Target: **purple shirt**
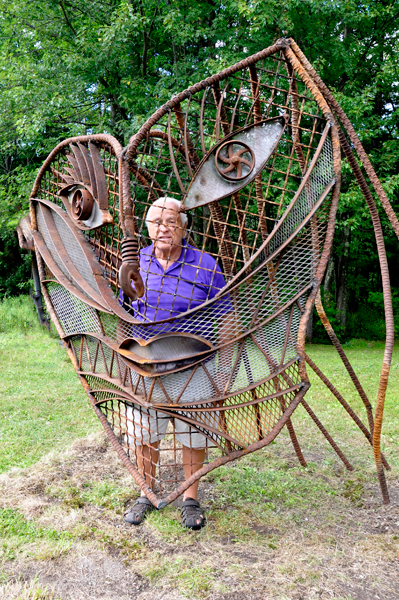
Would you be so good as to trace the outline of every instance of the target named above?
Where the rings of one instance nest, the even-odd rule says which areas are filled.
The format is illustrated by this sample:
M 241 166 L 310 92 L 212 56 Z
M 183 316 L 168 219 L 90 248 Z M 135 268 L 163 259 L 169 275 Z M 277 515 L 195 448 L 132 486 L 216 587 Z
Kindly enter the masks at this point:
M 153 253 L 153 244 L 140 251 L 140 273 L 142 277 L 145 289 L 144 297 L 130 303 L 136 319 L 143 321 L 158 321 L 170 318 L 197 307 L 215 296 L 226 284 L 224 277 L 218 264 L 209 254 L 204 253 L 189 245 L 183 240 L 183 247 L 179 258 L 175 263 L 171 264 L 165 272 Z M 231 300 L 227 297 L 214 304 L 221 308 L 218 304 L 223 304 L 223 313 L 232 310 Z M 121 291 L 119 298 L 123 303 L 123 295 Z

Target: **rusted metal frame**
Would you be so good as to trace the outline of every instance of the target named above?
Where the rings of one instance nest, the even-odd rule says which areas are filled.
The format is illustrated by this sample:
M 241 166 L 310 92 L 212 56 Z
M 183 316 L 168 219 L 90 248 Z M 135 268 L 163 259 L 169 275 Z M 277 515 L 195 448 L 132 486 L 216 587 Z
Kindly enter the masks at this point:
M 309 296 L 303 312 L 299 327 L 297 341 L 297 348 L 301 358 L 299 362 L 299 371 L 303 380 L 308 381 L 305 364 L 305 349 L 304 351 L 307 324 L 313 305 L 316 295 L 319 290 L 320 284 L 326 267 L 330 252 L 334 235 L 335 219 L 337 209 L 340 187 L 340 150 L 337 127 L 332 121 L 331 134 L 333 154 L 333 161 L 334 173 L 337 181 L 333 193 L 323 251 L 315 274 L 313 291 Z M 325 102 L 320 101 L 319 94 L 314 88 L 315 86 L 310 82 L 315 93 L 312 92 L 320 107 L 325 109 Z M 325 436 L 324 431 L 319 426 L 319 422 L 316 416 L 317 421 L 313 419 L 315 423 Z
M 104 351 L 103 346 L 101 342 L 99 342 L 100 344 L 100 348 L 104 363 L 105 368 L 108 375 L 111 376 L 111 374 L 112 370 L 109 370 L 107 363 L 107 362 Z
M 311 118 L 313 118 L 313 124 L 312 128 L 309 133 L 310 133 L 310 139 L 308 145 L 302 144 L 302 148 L 306 148 L 307 152 L 306 153 L 306 158 L 305 160 L 307 165 L 311 151 L 313 150 L 313 143 L 317 133 L 317 121 L 319 117 L 315 116 Z M 301 115 L 305 114 L 302 107 L 301 111 L 302 109 Z M 298 126 L 298 130 L 302 131 Z
M 269 98 L 266 103 L 267 107 L 266 115 L 267 117 L 270 113 L 271 108 L 273 104 L 273 100 L 277 91 L 285 92 L 287 90 L 282 90 L 278 88 L 277 87 L 277 78 L 281 76 L 279 72 L 280 68 L 280 62 L 279 60 L 275 70 L 274 72 L 273 70 L 274 81 L 272 85 L 268 86 L 270 90 L 270 94 Z
M 124 370 L 122 379 L 122 383 L 123 387 L 126 387 L 126 382 L 129 376 L 129 370 L 127 365 L 125 363 L 124 366 Z
M 160 412 L 174 419 L 177 419 L 191 426 L 209 439 L 223 451 L 224 450 L 223 446 L 219 443 L 206 432 L 209 432 L 215 434 L 220 438 L 222 438 L 238 447 L 242 447 L 242 443 L 236 440 L 226 432 L 221 433 L 220 431 L 207 423 L 199 422 L 186 415 L 179 412 L 180 408 L 176 406 L 176 410 L 172 410 L 170 406 L 166 408 L 156 409 Z M 220 410 L 216 406 L 213 411 Z
M 298 361 L 298 356 L 284 365 L 281 369 L 277 367 L 276 371 L 270 374 L 266 377 L 255 383 L 232 393 L 226 393 L 214 398 L 201 400 L 196 400 L 192 402 L 183 402 L 175 403 L 177 408 L 184 410 L 191 410 L 193 406 L 205 405 L 205 408 L 210 404 L 223 400 L 223 401 L 228 400 L 232 401 L 232 398 L 238 397 L 262 386 L 266 385 L 280 375 Z M 145 405 L 145 407 L 151 406 L 153 408 L 168 409 L 171 407 L 162 403 L 156 402 L 149 405 Z M 227 408 L 240 408 L 242 403 L 228 405 Z M 209 378 L 215 389 L 219 391 L 216 384 L 208 372 Z M 289 387 L 296 384 L 290 379 L 287 384 Z M 82 375 L 87 375 L 83 371 Z M 257 343 L 255 338 L 253 342 Z M 263 355 L 264 351 L 260 349 Z
M 179 104 L 173 108 L 175 114 L 176 120 L 180 128 L 184 141 L 184 153 L 189 174 L 192 179 L 193 173 L 192 169 L 191 164 L 189 149 L 189 145 L 187 137 L 187 111 L 184 119 L 182 119 L 181 105 Z M 186 102 L 190 103 L 190 97 Z
M 65 185 L 68 185 L 74 183 L 74 179 L 72 176 L 66 175 L 57 170 L 53 167 L 50 167 L 50 171 L 53 175 L 57 177 L 57 185 L 60 187 L 65 187 Z M 63 182 L 59 181 L 58 180 L 62 178 L 64 180 Z
M 71 151 L 72 149 L 73 154 L 66 154 L 66 157 L 73 167 L 73 173 L 66 167 L 65 167 L 72 176 L 74 176 L 76 182 L 76 180 L 81 183 L 84 184 L 86 184 L 85 183 L 84 179 L 88 180 L 88 175 L 87 173 L 87 177 L 83 175 L 82 171 L 81 171 L 79 163 L 75 155 L 76 150 L 75 149 L 75 153 L 72 148 L 72 145 L 70 145 Z
M 44 261 L 57 279 L 57 283 L 64 287 L 73 295 L 83 302 L 89 305 L 96 310 L 100 310 L 109 314 L 112 314 L 109 308 L 99 304 L 90 297 L 86 295 L 75 287 L 64 275 L 55 262 L 46 246 L 40 233 L 37 230 L 33 232 L 33 238 L 35 246 L 42 257 Z
M 118 389 L 113 390 L 108 388 L 96 388 L 91 390 L 93 394 L 104 393 L 114 394 L 115 398 L 110 398 L 106 400 L 100 400 L 96 401 L 96 404 L 99 405 L 103 402 L 106 402 L 113 399 L 121 399 L 125 402 L 130 404 L 134 404 L 134 403 L 129 395 Z M 80 372 L 80 374 L 86 377 L 90 375 Z M 94 376 L 97 377 L 97 375 Z
M 94 197 L 97 198 L 98 195 L 96 179 L 92 158 L 86 146 L 78 141 L 77 145 L 84 159 L 87 171 L 88 171 L 91 189 Z
M 101 210 L 108 210 L 108 188 L 104 171 L 104 168 L 102 160 L 100 151 L 97 145 L 91 141 L 89 143 L 89 147 L 91 155 L 98 197 L 98 205 Z M 116 158 L 118 155 L 113 147 L 112 148 L 114 151 Z
M 77 357 L 74 344 L 73 345 L 72 340 L 68 340 L 70 341 L 66 342 L 70 348 L 73 353 L 77 364 L 79 363 L 79 361 Z
M 165 396 L 169 404 L 174 404 L 167 392 L 163 384 L 162 383 L 161 377 L 157 377 L 157 382 Z
M 105 416 L 99 408 L 93 404 L 96 402 L 91 393 L 91 389 L 86 380 L 83 376 L 78 374 L 78 376 L 86 392 L 95 412 L 99 419 L 113 447 L 120 458 L 135 481 L 154 505 L 159 507 L 160 501 L 158 497 L 151 490 L 144 479 L 133 466 L 128 457 L 122 448 L 110 427 Z M 60 337 L 62 337 L 64 332 L 52 305 L 51 300 L 46 289 L 42 285 L 43 294 L 46 303 L 46 307 Z M 64 346 L 73 365 L 77 372 L 79 368 L 74 354 L 71 350 L 67 342 L 63 341 Z M 42 271 L 41 275 L 44 274 L 41 264 L 40 267 Z
M 77 285 L 82 290 L 96 302 L 101 306 L 104 301 L 101 295 L 92 288 L 82 276 L 69 257 L 57 228 L 50 210 L 47 206 L 39 205 L 44 220 L 53 242 L 56 254 L 66 270 Z
M 330 192 L 334 184 L 334 180 L 326 189 L 313 209 L 302 223 L 292 235 L 282 244 L 268 257 L 267 261 L 271 263 L 286 248 L 296 236 L 306 225 L 310 219 L 313 213 L 316 212 L 326 197 Z M 244 277 L 237 285 L 241 285 L 245 283 L 257 273 L 264 268 L 265 264 L 261 264 L 248 276 Z M 230 281 L 222 291 L 226 292 L 228 287 L 230 290 Z M 267 239 L 264 244 L 261 246 L 260 251 L 266 245 Z M 216 295 L 215 298 L 220 298 L 221 295 Z M 253 261 L 251 258 L 250 265 Z M 237 276 L 233 279 L 236 280 Z
M 206 100 L 207 94 L 208 96 L 209 87 L 206 87 L 201 101 L 200 116 L 199 131 L 200 129 L 200 137 L 201 149 L 204 155 L 207 153 L 206 146 L 205 148 L 204 131 L 204 115 Z
M 307 182 L 313 168 L 320 152 L 322 148 L 318 147 L 319 153 L 316 152 L 314 158 L 293 199 L 280 220 L 252 257 L 247 267 L 249 267 L 266 248 L 282 226 L 291 210 L 297 201 Z M 335 183 L 335 179 L 333 179 L 321 195 L 319 199 L 302 223 L 297 228 L 281 246 L 278 250 L 273 253 L 268 259 L 269 261 L 284 247 L 292 240 L 307 223 L 324 200 L 332 188 Z M 241 273 L 239 273 L 228 282 L 227 287 L 231 288 L 239 277 L 240 277 Z M 222 289 L 224 293 L 226 288 Z
M 94 404 L 95 406 L 100 407 L 105 404 L 112 401 L 121 401 L 125 404 L 126 399 L 124 396 L 116 394 L 116 395 L 111 396 L 108 398 L 104 398 L 101 400 L 96 401 Z M 111 392 L 110 391 L 110 390 L 102 390 L 102 392 L 107 393 Z M 120 422 L 120 428 L 122 431 L 122 425 Z M 93 393 L 97 393 L 97 391 L 92 393 L 95 394 Z
M 253 398 L 253 404 L 256 422 L 257 426 L 258 438 L 260 439 L 264 438 L 261 423 L 261 418 L 260 414 L 259 405 L 257 401 L 256 391 L 257 387 L 250 390 L 251 395 Z M 242 346 L 242 353 L 244 366 L 248 380 L 250 384 L 254 384 L 254 379 L 252 373 L 248 356 L 244 343 Z
M 185 391 L 190 382 L 194 376 L 199 367 L 199 363 L 197 363 L 192 370 L 191 374 L 190 375 L 187 379 L 187 380 L 178 396 L 176 399 L 175 403 L 179 403 L 179 402 Z
M 170 109 L 168 116 L 168 138 L 169 152 L 173 170 L 178 184 L 181 191 L 184 196 L 186 191 L 183 185 L 177 168 L 175 159 L 173 151 L 173 145 L 171 139 L 171 116 L 172 112 Z
M 234 128 L 234 124 L 237 110 L 242 94 L 242 82 L 240 82 L 240 86 L 236 101 L 233 109 L 232 114 L 229 131 L 231 134 Z
M 340 449 L 308 404 L 302 398 L 301 402 L 304 406 L 305 409 L 321 432 L 342 461 L 348 470 L 352 471 L 353 467 L 342 451 Z M 298 457 L 303 467 L 307 465 L 299 446 L 299 443 L 296 437 L 292 424 L 287 423 L 287 427 L 292 441 Z M 285 371 L 285 369 L 280 373 L 287 385 L 292 385 L 293 383 L 289 375 Z M 275 367 L 276 366 L 271 356 L 265 358 Z M 285 403 L 284 403 L 283 410 L 285 409 Z M 255 338 L 252 336 L 254 341 L 256 342 Z M 300 452 L 298 454 L 297 447 Z
M 83 143 L 92 141 L 96 141 L 109 144 L 114 151 L 117 157 L 122 151 L 122 147 L 116 139 L 109 135 L 105 134 L 97 134 L 89 136 L 81 136 L 69 138 L 59 143 L 48 156 L 40 168 L 35 180 L 30 197 L 35 197 L 39 188 L 42 177 L 50 165 L 53 159 L 57 156 L 60 151 L 71 143 L 79 141 Z M 37 225 L 33 209 L 31 208 L 31 220 L 33 229 L 37 229 Z
M 212 407 L 209 406 L 209 400 L 204 408 L 197 408 L 196 406 L 190 407 L 188 406 L 184 407 L 181 405 L 176 406 L 176 410 L 180 410 L 183 409 L 194 413 L 213 412 L 233 410 L 252 406 L 257 403 L 259 404 L 282 396 L 298 390 L 302 385 L 301 381 L 294 385 L 291 381 L 291 387 L 284 389 L 280 389 L 273 393 L 260 398 L 257 397 L 251 400 L 235 405 L 220 405 L 216 404 Z M 248 391 L 253 392 L 263 385 L 258 383 Z M 170 406 L 167 410 L 171 410 Z
M 224 436 L 228 435 L 227 423 L 225 415 L 222 410 L 219 415 L 219 424 Z M 201 365 L 207 376 L 211 384 L 214 388 L 216 392 L 220 397 L 224 395 L 219 389 L 209 372 L 204 363 Z M 225 437 L 226 443 L 226 448 L 228 452 L 232 452 L 232 448 L 230 440 Z M 224 400 L 220 400 L 216 402 L 216 406 L 220 408 L 224 406 Z M 228 389 L 227 384 L 224 389 L 226 390 Z
M 300 463 L 304 467 L 308 466 L 304 457 L 294 428 L 291 419 L 288 419 L 286 424 L 295 452 Z M 279 369 L 279 365 L 274 361 L 268 349 L 268 345 L 262 336 L 264 345 L 266 346 L 266 350 L 261 348 L 253 334 L 251 334 L 251 338 L 256 345 L 262 352 L 269 364 L 270 369 L 276 370 Z M 284 395 L 279 398 L 282 413 L 284 414 L 286 410 L 286 405 Z M 276 391 L 277 392 L 281 390 L 280 385 L 277 375 L 273 379 Z M 284 370 L 280 373 L 284 378 Z M 290 380 L 290 386 L 294 383 Z
M 286 66 L 290 79 L 290 89 L 289 93 L 291 97 L 292 104 L 291 119 L 292 123 L 293 143 L 301 170 L 303 176 L 306 169 L 306 163 L 301 144 L 300 133 L 298 129 L 300 112 L 298 102 L 298 92 L 295 74 L 291 65 L 287 60 L 286 62 Z
M 193 162 L 195 168 L 199 165 L 200 161 L 190 135 L 187 128 L 188 114 L 191 101 L 191 95 L 187 101 L 187 105 L 184 118 L 183 120 L 183 112 L 180 104 L 176 105 L 173 109 L 176 117 L 177 122 L 181 131 L 183 135 L 184 143 L 184 153 L 191 178 L 193 174 L 191 166 L 191 162 Z
M 84 345 L 84 346 L 86 350 L 87 359 L 90 367 L 91 372 L 93 372 L 94 373 L 91 355 L 89 349 L 87 339 L 87 335 L 83 335 Z
M 340 105 L 329 89 L 325 84 L 292 38 L 289 38 L 287 41 L 296 55 L 322 92 L 326 100 L 343 125 L 365 169 L 386 213 L 391 224 L 398 238 L 399 238 L 399 221 L 389 201 L 377 176 L 369 158 L 362 145 L 350 121 Z
M 264 216 L 265 204 L 262 191 L 262 172 L 255 179 L 256 198 L 259 218 L 261 235 L 263 241 L 267 238 L 268 232 L 267 227 L 267 223 Z M 255 124 L 261 121 L 262 117 L 259 95 L 259 86 L 260 82 L 257 75 L 256 66 L 252 63 L 249 67 L 249 71 L 251 80 L 251 87 L 254 109 L 254 122 Z
M 170 110 L 175 105 L 181 102 L 190 96 L 195 94 L 202 90 L 215 84 L 220 81 L 225 79 L 241 70 L 246 69 L 249 65 L 258 61 L 279 51 L 282 46 L 283 42 L 279 42 L 227 68 L 215 75 L 213 75 L 179 93 L 156 111 L 152 116 L 139 130 L 130 140 L 126 152 L 126 158 L 129 160 L 134 157 L 138 146 L 142 139 L 156 122 Z
M 222 209 L 219 202 L 216 201 L 209 204 L 209 207 L 212 219 L 212 223 L 220 249 L 220 258 L 221 258 L 225 275 L 229 277 L 234 276 L 233 265 L 234 253 L 226 222 L 223 217 Z
M 106 308 L 101 307 L 101 310 L 105 310 L 108 313 L 110 309 L 114 312 L 120 312 L 118 308 L 120 306 L 113 295 L 109 290 L 108 285 L 103 276 L 103 271 L 93 255 L 91 249 L 86 241 L 83 237 L 76 229 L 67 213 L 50 201 L 38 198 L 32 198 L 31 200 L 44 205 L 52 209 L 65 223 L 78 244 L 89 264 L 94 278 L 98 287 L 98 290 L 103 299 Z
M 151 400 L 152 394 L 155 386 L 156 380 L 158 378 L 153 377 L 152 378 L 149 391 L 148 394 L 147 401 L 150 402 Z
M 93 372 L 95 372 L 97 365 L 98 354 L 100 343 L 97 339 L 97 344 L 95 353 L 94 358 L 93 364 L 94 364 Z M 107 371 L 107 366 L 105 365 L 106 373 Z M 109 373 L 106 374 L 109 375 Z
M 93 399 L 90 388 L 86 380 L 82 375 L 78 375 L 92 405 L 95 413 L 99 419 L 114 449 L 121 460 L 124 464 L 130 474 L 149 500 L 151 501 L 153 505 L 159 508 L 163 507 L 162 501 L 154 493 L 148 485 L 144 478 L 140 474 L 133 465 L 125 452 L 111 428 L 104 414 L 95 404 L 95 399 Z
M 129 165 L 130 169 L 134 176 L 137 180 L 143 187 L 148 189 L 148 192 L 153 203 L 158 197 L 154 190 L 154 188 L 157 192 L 161 191 L 162 194 L 164 192 L 151 184 L 156 180 L 152 180 L 150 183 L 142 171 L 145 170 L 140 167 L 133 161 Z
M 348 403 L 338 391 L 335 387 L 325 375 L 317 366 L 307 354 L 305 354 L 305 359 L 308 364 L 326 386 L 336 398 L 340 403 L 349 415 L 357 425 L 371 445 L 372 447 L 372 436 L 370 432 L 355 412 Z M 382 461 L 384 466 L 387 470 L 391 470 L 391 468 L 383 455 L 382 456 Z
M 313 288 L 313 283 L 310 283 L 298 292 L 274 313 L 260 322 L 255 326 L 248 329 L 243 333 L 238 333 L 233 340 L 230 339 L 216 347 L 212 350 L 220 350 L 227 347 L 240 340 L 255 332 L 274 319 L 279 317 L 281 313 L 291 306 L 291 304 L 296 302 L 300 297 Z M 75 333 L 69 335 L 77 335 Z
M 307 403 L 304 398 L 301 401 L 301 403 L 307 412 L 334 450 L 349 471 L 353 471 L 354 469 L 352 465 L 348 460 L 334 441 L 328 432 L 324 427 L 318 418 Z
M 209 204 L 209 208 L 211 213 L 215 234 L 221 249 L 221 257 L 225 274 L 231 277 L 235 275 L 234 253 L 229 233 L 227 227 L 227 223 L 223 218 L 222 210 L 219 202 L 217 201 Z M 220 138 L 220 118 L 221 116 L 224 135 L 228 135 L 230 130 L 223 105 L 223 98 L 228 86 L 228 81 L 222 93 L 220 92 L 219 81 L 212 86 L 213 95 L 217 108 L 217 113 L 215 126 L 216 132 L 216 138 L 218 142 Z
M 374 428 L 374 423 L 372 406 L 368 397 L 355 372 L 330 323 L 324 309 L 319 293 L 316 298 L 315 306 L 319 316 L 326 331 L 338 353 L 360 397 L 361 398 L 366 409 L 371 436 Z
M 84 255 L 88 261 L 100 293 L 103 299 L 103 303 L 101 306 L 97 304 L 92 304 L 94 308 L 109 313 L 114 313 L 127 323 L 141 324 L 141 322 L 131 317 L 119 304 L 110 290 L 104 277 L 103 272 L 86 241 L 74 228 L 68 215 L 59 207 L 49 201 L 38 198 L 30 199 L 49 207 L 61 217 L 65 222 L 78 243 Z M 70 284 L 70 282 L 62 275 L 60 270 L 52 258 L 45 244 L 41 235 L 38 231 L 33 231 L 33 237 L 35 235 L 41 248 L 41 254 L 46 255 L 45 262 L 48 262 L 50 269 L 59 280 L 63 279 L 62 285 L 70 291 L 76 296 L 80 298 L 78 290 Z M 89 304 L 94 301 L 84 295 L 84 301 Z M 55 270 L 49 265 L 55 265 Z
M 88 168 L 85 159 L 82 155 L 79 145 L 71 143 L 69 148 L 71 149 L 81 175 L 82 180 L 85 185 L 91 186 L 91 181 Z M 72 158 L 67 155 L 69 159 Z
M 80 368 L 79 368 L 77 373 L 85 377 L 92 376 L 112 384 L 115 388 L 114 392 L 121 396 L 124 396 L 126 400 L 132 403 L 138 404 L 144 408 L 151 408 L 153 405 L 146 402 L 143 394 L 138 394 L 132 391 L 131 395 L 123 389 L 123 376 L 124 375 L 120 374 L 119 378 L 113 377 L 104 373 L 99 373 L 84 371 Z M 94 392 L 100 391 L 104 391 L 101 389 L 95 389 Z M 64 339 L 65 343 L 69 343 L 72 341 L 70 340 L 65 341 L 65 337 Z M 78 360 L 76 361 L 80 364 Z
M 84 337 L 82 336 L 80 336 L 79 353 L 79 360 L 78 362 L 79 370 L 81 370 L 83 359 L 84 341 Z
M 166 132 L 159 130 L 152 130 L 148 132 L 148 138 L 162 139 L 163 141 L 168 142 L 168 135 Z M 185 156 L 185 149 L 184 145 L 180 143 L 177 139 L 172 136 L 171 135 L 171 139 L 173 147 L 177 149 L 182 155 L 184 158 Z M 143 169 L 143 166 L 138 168 Z M 137 164 L 134 161 L 133 162 L 133 164 Z
M 371 193 L 364 178 L 359 166 L 341 129 L 339 129 L 339 135 L 342 148 L 367 203 L 373 224 L 380 265 L 383 289 L 384 307 L 386 327 L 386 342 L 378 392 L 373 433 L 373 451 L 377 469 L 377 473 L 380 485 L 384 504 L 389 503 L 389 495 L 381 458 L 381 434 L 384 406 L 394 343 L 394 322 L 391 291 L 388 265 L 382 228 L 377 208 Z
M 264 300 L 270 288 L 272 288 L 275 283 L 275 276 L 283 258 L 285 254 L 286 247 L 282 249 L 282 250 L 277 257 L 277 264 L 271 263 L 267 262 L 267 267 L 269 280 L 266 285 L 258 302 L 257 307 L 252 314 L 252 318 L 249 327 L 251 329 L 256 321 Z M 275 305 L 277 311 L 279 305 Z M 272 290 L 272 298 L 273 296 L 273 288 Z
M 223 132 L 225 136 L 229 134 L 229 126 L 225 109 L 223 105 L 224 95 L 227 91 L 229 83 L 227 78 L 226 84 L 222 92 L 221 92 L 219 84 L 221 80 L 217 81 L 212 85 L 212 89 L 215 102 L 217 109 L 215 125 L 216 141 L 218 142 L 220 139 L 220 125 L 222 126 Z
M 296 175 L 291 173 L 292 163 L 295 161 L 294 156 L 295 148 L 292 143 L 291 151 L 291 155 L 288 157 L 280 153 L 276 153 L 276 158 L 281 157 L 288 161 L 287 170 L 283 173 L 277 169 L 273 169 L 273 173 L 281 173 L 284 177 L 283 188 L 269 182 L 268 189 L 272 188 L 281 190 L 280 198 L 278 203 L 278 208 L 276 217 L 276 221 L 278 222 L 286 195 L 292 191 L 287 189 L 287 186 L 290 178 L 295 180 L 295 183 L 297 183 L 297 179 L 301 180 L 301 178 Z M 306 175 L 303 172 L 302 176 Z M 308 182 L 306 186 L 308 186 Z
M 240 195 L 240 191 L 238 191 L 233 194 L 233 200 L 235 205 L 237 218 L 239 227 L 239 233 L 238 242 L 241 241 L 244 263 L 249 263 L 250 257 L 247 234 L 247 229 L 245 225 L 245 221 L 247 213 L 242 207 Z M 256 243 L 256 231 L 255 233 L 255 245 Z
M 283 347 L 281 360 L 280 363 L 280 368 L 284 364 L 284 360 L 287 347 L 289 338 L 291 337 L 290 334 L 291 326 L 295 304 L 294 302 L 291 307 L 290 313 L 287 325 L 287 330 Z
M 205 465 L 181 484 L 181 485 L 165 498 L 165 506 L 171 503 L 189 488 L 194 483 L 203 476 L 216 468 L 266 446 L 272 442 L 280 432 L 284 425 L 295 409 L 308 388 L 310 384 L 304 384 L 302 389 L 298 393 L 280 420 L 263 440 L 256 442 L 241 450 L 237 450 L 221 457 Z
M 313 292 L 311 293 L 305 306 L 305 310 L 300 321 L 297 346 L 301 356 L 301 360 L 299 366 L 301 373 L 306 381 L 308 380 L 304 360 L 304 349 L 307 323 L 311 312 L 317 291 L 320 285 L 321 279 L 324 273 L 331 248 L 333 236 L 340 184 L 340 146 L 338 136 L 338 132 L 330 109 L 326 101 L 313 81 L 286 43 L 283 52 L 290 62 L 293 68 L 305 84 L 313 96 L 322 112 L 328 124 L 331 124 L 331 136 L 333 156 L 333 171 L 335 176 L 336 182 L 333 194 L 324 247 L 314 279 L 315 285 Z

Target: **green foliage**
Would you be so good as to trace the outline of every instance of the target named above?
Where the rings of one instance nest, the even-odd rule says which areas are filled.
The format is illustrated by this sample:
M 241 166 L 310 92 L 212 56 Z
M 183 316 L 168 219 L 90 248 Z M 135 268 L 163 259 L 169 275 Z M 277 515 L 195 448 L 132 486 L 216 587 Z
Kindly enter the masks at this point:
M 50 0 L 0 0 L 0 295 L 20 294 L 29 276 L 29 257 L 20 255 L 14 231 L 19 217 L 26 212 L 29 193 L 36 173 L 44 158 L 61 139 L 77 134 L 107 132 L 117 136 L 124 145 L 147 117 L 173 94 L 230 64 L 273 43 L 279 36 L 293 36 L 345 109 L 372 160 L 395 210 L 399 211 L 398 62 L 397 18 L 399 14 L 399 0 L 330 0 L 257 0 L 253 2 L 229 0 L 222 3 L 211 0 L 155 0 L 133 2 L 129 0 Z M 372 224 L 363 199 L 347 166 L 344 162 L 342 189 L 333 254 L 337 260 L 343 253 L 341 234 L 344 227 L 350 227 L 350 246 L 348 285 L 350 318 L 343 334 L 347 337 L 363 323 L 375 319 L 379 309 L 369 298 L 369 292 L 381 293 L 381 280 Z M 395 291 L 399 291 L 399 270 L 395 268 L 398 245 L 384 214 L 380 210 L 391 268 L 391 282 Z M 363 327 L 364 335 L 378 340 L 383 334 L 382 313 L 375 327 Z

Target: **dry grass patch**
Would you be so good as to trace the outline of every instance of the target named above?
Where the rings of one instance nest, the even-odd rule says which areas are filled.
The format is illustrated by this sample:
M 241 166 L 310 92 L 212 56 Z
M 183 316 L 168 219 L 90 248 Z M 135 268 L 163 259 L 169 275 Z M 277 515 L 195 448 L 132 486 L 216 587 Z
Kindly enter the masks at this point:
M 345 600 L 396 599 L 399 580 L 397 559 L 399 527 L 399 503 L 396 497 L 388 507 L 382 507 L 378 490 L 369 472 L 345 474 L 326 447 L 318 447 L 319 460 L 307 469 L 298 468 L 284 435 L 271 447 L 212 473 L 202 482 L 201 503 L 207 508 L 208 526 L 200 532 L 181 530 L 178 505 L 151 514 L 143 526 L 133 529 L 122 522 L 124 507 L 137 495 L 137 489 L 101 434 L 77 442 L 61 455 L 49 456 L 32 468 L 1 475 L 0 496 L 2 511 L 18 511 L 17 543 L 9 531 L 6 541 L 14 555 L 2 550 L 3 593 L 15 586 L 28 586 L 39 573 L 41 590 L 52 589 L 56 600 L 100 599 L 105 600 L 205 599 L 212 600 L 324 599 Z M 397 483 L 395 476 L 390 475 L 393 484 Z

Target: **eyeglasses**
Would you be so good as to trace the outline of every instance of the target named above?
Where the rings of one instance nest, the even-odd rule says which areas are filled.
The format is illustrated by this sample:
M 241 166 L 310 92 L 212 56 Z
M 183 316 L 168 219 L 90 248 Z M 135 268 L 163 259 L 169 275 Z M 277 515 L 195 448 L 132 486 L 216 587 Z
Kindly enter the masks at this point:
M 183 228 L 178 222 L 177 220 L 173 220 L 173 219 L 166 221 L 167 222 L 158 219 L 153 221 L 148 222 L 148 226 L 154 226 L 159 228 L 162 225 L 168 229 L 172 229 Z

